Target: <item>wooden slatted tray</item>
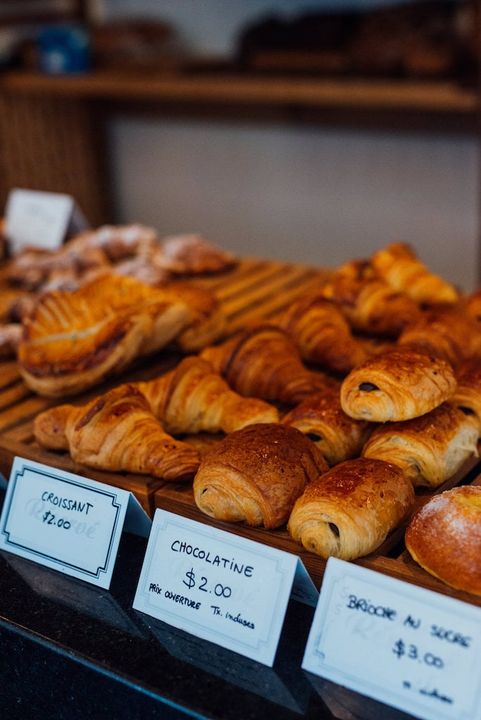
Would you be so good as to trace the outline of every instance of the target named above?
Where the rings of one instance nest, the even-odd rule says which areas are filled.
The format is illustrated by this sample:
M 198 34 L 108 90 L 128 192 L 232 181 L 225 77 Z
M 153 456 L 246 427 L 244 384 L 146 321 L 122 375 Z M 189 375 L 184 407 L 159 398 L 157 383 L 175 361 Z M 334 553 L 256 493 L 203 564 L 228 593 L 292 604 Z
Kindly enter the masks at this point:
M 159 480 L 148 476 L 125 473 L 113 473 L 91 470 L 74 463 L 67 454 L 49 452 L 39 447 L 34 440 L 32 427 L 35 416 L 49 407 L 60 404 L 59 400 L 39 397 L 27 388 L 22 380 L 16 362 L 0 362 L 0 471 L 8 477 L 13 459 L 17 455 L 91 477 L 132 491 L 150 514 L 154 511 L 154 493 L 163 483 Z M 256 259 L 245 259 L 234 269 L 221 275 L 197 279 L 195 283 L 212 289 L 220 301 L 228 320 L 227 335 L 234 332 L 256 318 L 266 318 L 280 311 L 302 293 L 319 285 L 326 276 L 326 271 L 299 265 Z M 74 403 L 83 404 L 89 399 L 121 381 L 147 379 L 158 376 L 173 366 L 179 360 L 179 355 L 168 351 L 162 352 L 141 362 L 119 378 L 114 379 L 74 399 Z
M 93 470 L 72 461 L 68 454 L 50 452 L 38 447 L 33 436 L 33 420 L 38 413 L 60 401 L 38 397 L 24 385 L 15 362 L 0 363 L 0 471 L 8 477 L 13 459 L 17 455 L 83 475 L 132 491 L 150 515 L 159 507 L 258 541 L 272 545 L 301 556 L 315 583 L 320 586 L 326 562 L 313 554 L 305 551 L 291 539 L 285 529 L 270 531 L 233 524 L 220 523 L 205 516 L 195 507 L 191 486 L 178 483 L 167 483 L 148 476 L 125 473 L 112 473 Z M 234 332 L 257 318 L 268 318 L 286 307 L 299 295 L 316 287 L 325 279 L 327 271 L 298 265 L 254 259 L 248 259 L 230 272 L 195 281 L 199 284 L 213 289 L 221 302 L 228 319 L 228 334 Z M 363 565 L 399 578 L 481 606 L 481 598 L 455 591 L 429 575 L 411 560 L 403 545 L 405 524 L 391 534 L 376 552 L 358 562 Z M 140 363 L 122 376 L 121 381 L 153 378 L 168 370 L 179 360 L 179 354 L 165 351 Z M 472 459 L 452 478 L 443 485 L 437 492 L 465 483 L 481 484 L 481 465 L 478 459 Z M 119 382 L 117 378 L 77 398 L 72 402 L 81 404 Z M 431 498 L 432 492 L 422 491 L 417 494 L 415 509 Z M 201 448 L 206 442 L 200 437 Z

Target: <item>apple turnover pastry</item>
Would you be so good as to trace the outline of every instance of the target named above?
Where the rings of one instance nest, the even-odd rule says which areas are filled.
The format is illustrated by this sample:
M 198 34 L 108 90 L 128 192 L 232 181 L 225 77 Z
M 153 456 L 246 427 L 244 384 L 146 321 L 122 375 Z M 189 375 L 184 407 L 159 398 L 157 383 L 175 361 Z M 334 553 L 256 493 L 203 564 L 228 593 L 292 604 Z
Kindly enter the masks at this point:
M 52 291 L 42 296 L 33 312 L 24 322 L 23 337 L 18 348 L 19 368 L 27 385 L 40 394 L 55 397 L 79 392 L 99 382 L 109 375 L 120 372 L 135 358 L 158 350 L 173 340 L 191 322 L 192 312 L 186 304 L 132 279 L 107 275 L 99 278 L 71 293 L 63 291 Z
M 398 466 L 379 460 L 359 458 L 340 463 L 308 485 L 295 504 L 288 523 L 288 529 L 292 537 L 306 549 L 326 558 L 332 556 L 347 560 L 353 560 L 366 555 L 375 550 L 408 513 L 414 501 L 414 491 L 411 483 Z

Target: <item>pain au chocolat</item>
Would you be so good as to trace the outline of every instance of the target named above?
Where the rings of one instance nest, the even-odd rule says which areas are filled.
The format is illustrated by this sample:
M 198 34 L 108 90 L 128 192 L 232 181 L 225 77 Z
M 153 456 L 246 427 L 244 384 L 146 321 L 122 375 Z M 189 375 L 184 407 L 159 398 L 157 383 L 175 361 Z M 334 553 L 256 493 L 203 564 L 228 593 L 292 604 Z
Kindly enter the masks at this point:
M 399 466 L 415 487 L 420 486 L 437 487 L 455 474 L 466 460 L 477 452 L 478 428 L 477 421 L 449 403 L 444 403 L 425 415 L 403 422 L 387 423 L 374 429 L 363 450 L 363 456 L 389 461 Z
M 288 529 L 292 537 L 307 549 L 325 558 L 332 556 L 347 560 L 352 560 L 374 551 L 400 522 L 411 508 L 414 500 L 414 492 L 411 482 L 396 465 L 380 460 L 358 458 L 340 463 L 308 485 L 295 504 L 288 523 Z
M 332 386 L 307 398 L 284 417 L 282 422 L 298 429 L 317 445 L 330 466 L 359 455 L 370 431 L 371 424 L 365 421 L 354 419 L 345 414 L 341 407 L 339 396 L 339 384 L 334 382 Z
M 297 429 L 280 424 L 257 424 L 234 432 L 221 441 L 203 458 L 194 480 L 194 496 L 196 504 L 202 512 L 219 520 L 230 522 L 244 522 L 252 526 L 261 526 L 271 529 L 279 527 L 286 522 L 296 499 L 301 494 L 307 484 L 329 467 L 317 447 Z
M 400 347 L 371 358 L 353 370 L 344 380 L 341 387 L 341 405 L 344 412 L 353 418 L 375 422 L 402 421 L 423 415 L 450 398 L 456 389 L 456 380 L 452 367 L 445 361 L 410 348 Z
M 454 588 L 481 596 L 481 486 L 462 486 L 442 493 L 432 498 L 414 515 L 407 529 L 405 539 L 407 549 L 415 561 L 429 573 Z

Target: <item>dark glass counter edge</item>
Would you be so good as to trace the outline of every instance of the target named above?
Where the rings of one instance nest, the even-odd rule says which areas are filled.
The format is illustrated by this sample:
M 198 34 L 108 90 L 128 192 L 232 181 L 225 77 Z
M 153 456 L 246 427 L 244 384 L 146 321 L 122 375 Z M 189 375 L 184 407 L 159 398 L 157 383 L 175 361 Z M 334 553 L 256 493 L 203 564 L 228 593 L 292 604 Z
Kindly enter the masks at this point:
M 258 720 L 273 716 L 278 720 L 312 719 L 369 720 L 405 720 L 407 715 L 304 672 L 301 668 L 302 657 L 313 614 L 312 609 L 290 601 L 274 667 L 270 668 L 176 629 L 131 608 L 147 542 L 124 532 L 109 592 L 6 552 L 0 552 L 0 678 L 0 715 L 10 719 L 48 716 L 52 720 L 110 717 L 148 720 L 156 718 L 211 718 L 215 720 Z

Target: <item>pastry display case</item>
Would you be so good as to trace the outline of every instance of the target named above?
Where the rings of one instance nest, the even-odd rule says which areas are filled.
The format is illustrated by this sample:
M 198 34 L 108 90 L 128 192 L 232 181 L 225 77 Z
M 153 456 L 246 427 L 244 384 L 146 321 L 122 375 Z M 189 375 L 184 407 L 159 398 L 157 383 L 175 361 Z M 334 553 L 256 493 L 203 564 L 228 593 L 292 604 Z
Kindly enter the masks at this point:
M 26 658 L 36 658 L 34 673 L 45 663 L 60 668 L 75 689 L 87 682 L 92 689 L 83 707 L 94 716 L 96 701 L 116 709 L 118 717 L 130 717 L 133 705 L 149 716 L 175 717 L 260 718 L 275 712 L 279 717 L 366 718 L 399 718 L 408 716 L 300 670 L 300 665 L 313 610 L 291 601 L 274 668 L 266 668 L 132 610 L 131 604 L 145 549 L 145 541 L 126 534 L 122 542 L 111 590 L 107 594 L 18 557 L 2 554 L 0 571 L 6 592 L 2 599 L 2 624 L 16 667 L 25 667 Z M 104 482 L 133 492 L 151 517 L 157 507 L 300 556 L 316 586 L 320 589 L 327 560 L 296 542 L 283 523 L 264 527 L 222 521 L 202 512 L 195 500 L 192 484 L 158 477 L 151 473 L 101 469 L 87 464 L 60 445 L 57 449 L 42 444 L 36 419 L 63 405 L 63 393 L 40 395 L 31 388 L 19 354 L 20 363 L 11 356 L 0 363 L 0 470 L 7 478 L 16 455 Z M 290 264 L 257 258 L 242 258 L 219 272 L 197 275 L 195 285 L 214 294 L 225 318 L 221 343 L 252 327 L 265 328 L 283 316 L 292 325 L 293 308 L 302 306 L 303 298 L 335 285 L 336 272 L 331 269 Z M 471 450 L 453 474 L 434 483 L 420 482 L 413 501 L 411 483 L 405 480 L 411 494 L 378 547 L 354 561 L 367 568 L 478 606 L 480 596 L 449 586 L 419 566 L 404 547 L 404 534 L 411 517 L 437 495 L 457 486 L 481 487 L 479 459 Z M 95 399 L 123 383 L 137 384 L 140 388 L 180 367 L 187 350 L 174 346 L 132 359 L 131 365 L 99 384 L 86 388 L 71 399 L 75 410 L 95 406 Z M 220 445 L 222 433 L 182 434 L 182 440 L 202 457 Z M 30 693 L 19 690 L 19 680 L 6 668 L 10 683 L 4 707 L 17 695 L 26 703 Z M 52 697 L 65 708 L 57 717 L 78 716 L 62 689 L 56 688 Z M 438 380 L 436 406 L 455 389 L 447 374 L 445 390 Z M 371 359 L 393 351 L 390 342 L 380 340 Z M 430 372 L 442 374 L 444 361 L 429 357 Z M 318 366 L 310 365 L 314 381 L 325 377 Z M 49 699 L 40 693 L 38 703 L 49 703 Z M 341 274 L 353 272 L 349 262 Z M 306 443 L 320 438 L 307 434 Z M 392 481 L 401 493 L 399 477 Z M 370 382 L 361 377 L 356 387 Z M 287 409 L 282 403 L 278 406 L 283 416 Z M 234 695 L 240 706 L 227 700 Z M 373 444 L 376 430 L 366 447 Z M 382 463 L 366 458 L 365 463 Z M 475 293 L 468 302 L 475 305 Z M 210 353 L 198 349 L 206 358 Z

